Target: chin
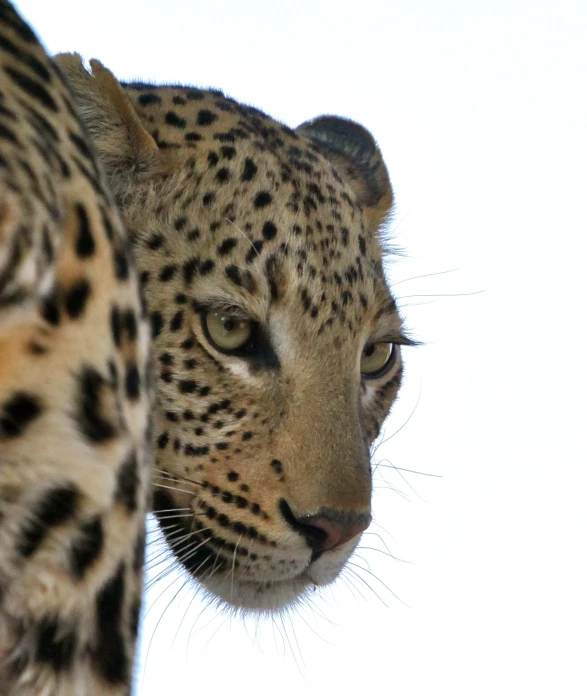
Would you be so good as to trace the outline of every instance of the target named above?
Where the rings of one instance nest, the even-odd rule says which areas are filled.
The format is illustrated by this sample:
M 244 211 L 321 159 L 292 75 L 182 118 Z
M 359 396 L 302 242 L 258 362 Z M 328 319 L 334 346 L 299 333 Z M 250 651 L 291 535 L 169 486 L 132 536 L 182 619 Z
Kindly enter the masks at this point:
M 231 574 L 197 579 L 209 600 L 230 611 L 267 614 L 293 609 L 303 606 L 310 593 L 329 585 L 337 579 L 357 546 L 359 539 L 354 539 L 336 551 L 323 554 L 319 559 L 311 563 L 300 573 L 289 578 L 273 579 L 270 575 L 262 579 L 234 579 Z

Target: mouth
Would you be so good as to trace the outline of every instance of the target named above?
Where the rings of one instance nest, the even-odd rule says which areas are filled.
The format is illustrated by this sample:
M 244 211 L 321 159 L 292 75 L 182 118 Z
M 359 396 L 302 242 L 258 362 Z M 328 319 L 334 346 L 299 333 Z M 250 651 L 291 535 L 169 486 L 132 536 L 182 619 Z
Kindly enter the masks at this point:
M 301 604 L 309 592 L 329 585 L 338 577 L 359 542 L 359 535 L 337 549 L 318 554 L 308 546 L 297 543 L 293 546 L 291 532 L 286 531 L 287 539 L 280 543 L 256 536 L 250 539 L 243 533 L 235 542 L 225 538 L 220 529 L 212 529 L 193 518 L 186 524 L 161 516 L 158 520 L 159 526 L 174 557 L 197 583 L 209 601 L 218 605 L 248 612 L 274 612 Z M 157 500 L 161 505 L 153 506 L 164 510 L 171 507 L 169 500 Z

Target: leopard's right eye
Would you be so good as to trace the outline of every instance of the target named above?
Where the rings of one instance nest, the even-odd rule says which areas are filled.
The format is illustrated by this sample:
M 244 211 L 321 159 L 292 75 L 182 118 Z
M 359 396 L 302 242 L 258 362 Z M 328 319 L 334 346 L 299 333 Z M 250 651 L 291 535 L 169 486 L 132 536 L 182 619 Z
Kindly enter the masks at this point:
M 203 324 L 207 338 L 213 346 L 222 351 L 227 353 L 238 351 L 244 348 L 249 342 L 253 335 L 253 321 L 223 312 L 208 311 L 203 317 Z
M 380 377 L 392 366 L 397 356 L 398 350 L 394 344 L 382 341 L 369 344 L 363 350 L 361 357 L 361 373 L 364 378 L 369 379 Z

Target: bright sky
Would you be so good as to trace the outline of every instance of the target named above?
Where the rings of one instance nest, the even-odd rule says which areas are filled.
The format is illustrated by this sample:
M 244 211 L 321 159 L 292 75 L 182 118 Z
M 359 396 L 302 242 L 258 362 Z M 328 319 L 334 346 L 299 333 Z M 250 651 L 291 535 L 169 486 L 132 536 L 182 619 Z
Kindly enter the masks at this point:
M 362 122 L 376 135 L 385 156 L 397 196 L 394 237 L 407 253 L 388 269 L 411 328 L 427 346 L 407 352 L 407 381 L 387 428 L 389 439 L 377 452 L 381 474 L 375 497 L 375 521 L 347 577 L 303 613 L 256 626 L 206 609 L 186 586 L 178 575 L 169 575 L 149 592 L 141 658 L 148 665 L 137 681 L 136 694 L 155 696 L 178 694 L 363 694 L 405 696 L 425 694 L 587 694 L 587 614 L 587 414 L 586 323 L 578 303 L 587 299 L 585 276 L 587 237 L 587 4 L 583 0 L 463 1 L 221 0 L 210 2 L 131 0 L 21 0 L 17 3 L 52 51 L 74 50 L 103 61 L 118 77 L 216 86 L 293 126 L 321 113 L 336 113 Z M 391 464 L 442 478 L 393 471 Z

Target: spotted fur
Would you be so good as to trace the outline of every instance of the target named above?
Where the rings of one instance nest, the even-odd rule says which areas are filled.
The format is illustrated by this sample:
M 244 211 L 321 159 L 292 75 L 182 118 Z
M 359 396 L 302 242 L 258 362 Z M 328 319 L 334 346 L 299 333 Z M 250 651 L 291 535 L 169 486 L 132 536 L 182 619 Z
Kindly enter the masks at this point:
M 104 694 L 110 696 L 128 693 L 141 598 L 145 522 L 152 464 L 148 420 L 152 403 L 151 372 L 148 365 L 149 325 L 146 309 L 139 301 L 139 282 L 129 243 L 89 140 L 61 74 L 40 47 L 33 33 L 6 1 L 0 5 L 0 693 L 20 696 Z M 110 320 L 114 312 L 124 317 L 123 328 L 115 335 Z
M 372 518 L 370 448 L 397 394 L 402 377 L 401 345 L 410 344 L 384 274 L 379 234 L 394 201 L 386 169 L 374 139 L 360 124 L 326 115 L 292 129 L 214 90 L 120 82 L 96 60 L 86 69 L 78 55 L 63 54 L 50 61 L 8 3 L 0 0 L 0 173 L 3 185 L 0 201 L 0 684 L 8 684 L 7 693 L 114 694 L 129 692 L 141 584 L 142 548 L 150 472 L 149 443 L 154 442 L 153 509 L 173 553 L 199 586 L 219 600 L 244 610 L 277 610 L 303 600 L 308 588 L 330 584 L 338 576 Z M 247 340 L 236 348 L 224 348 L 212 337 L 210 317 L 247 327 Z M 382 369 L 366 373 L 363 362 L 378 345 L 389 349 Z M 150 375 L 156 383 L 156 405 L 150 404 Z M 149 342 L 153 352 L 153 369 L 148 366 Z M 73 92 L 75 107 L 59 71 Z M 140 304 L 139 282 L 147 300 Z

